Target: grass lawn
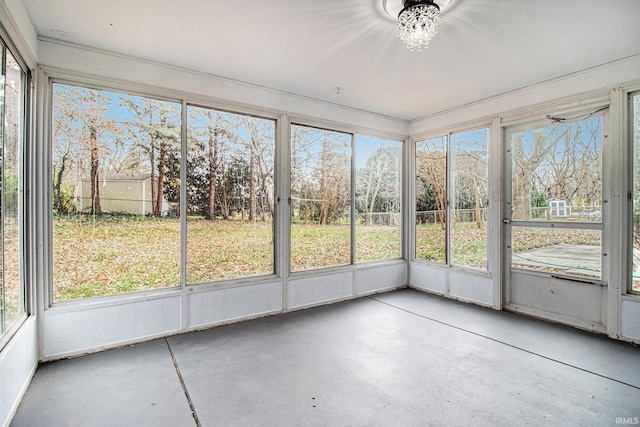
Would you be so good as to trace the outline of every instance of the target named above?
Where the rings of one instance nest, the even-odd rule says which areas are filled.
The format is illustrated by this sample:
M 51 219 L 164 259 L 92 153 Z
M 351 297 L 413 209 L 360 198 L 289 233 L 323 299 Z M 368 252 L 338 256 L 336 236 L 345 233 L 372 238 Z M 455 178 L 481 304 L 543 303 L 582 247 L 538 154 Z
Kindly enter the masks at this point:
M 125 216 L 103 216 L 93 220 L 89 216 L 54 217 L 54 261 L 53 265 L 55 301 L 61 301 L 161 288 L 180 286 L 180 224 L 178 219 Z M 273 274 L 272 222 L 210 221 L 190 217 L 187 223 L 187 284 L 252 276 Z M 297 271 L 346 264 L 350 263 L 350 225 L 320 226 L 316 224 L 293 223 L 291 231 L 291 271 Z M 400 258 L 400 227 L 357 225 L 356 230 L 356 262 Z M 564 243 L 600 245 L 600 233 L 587 230 L 538 229 L 515 229 L 513 239 L 514 253 Z M 453 233 L 452 257 L 455 264 L 482 268 L 486 268 L 486 228 L 478 229 L 474 223 L 458 223 Z M 417 226 L 416 250 L 418 259 L 444 262 L 444 232 L 439 225 L 422 224 Z
M 157 219 L 120 216 L 116 217 L 104 216 L 92 221 L 90 217 L 80 216 L 76 217 L 54 217 L 53 234 L 54 261 L 53 266 L 54 288 L 54 301 L 60 301 L 176 286 L 180 284 L 179 266 L 180 262 L 180 225 L 178 219 Z
M 529 228 L 513 227 L 512 236 L 512 247 L 515 254 L 538 248 L 554 246 L 563 243 L 567 244 L 600 246 L 600 231 L 594 230 L 573 230 L 557 228 Z M 485 269 L 487 265 L 487 234 L 486 225 L 479 229 L 475 223 L 457 223 L 453 230 L 451 254 L 453 264 Z M 439 224 L 418 224 L 416 228 L 416 259 L 445 263 L 445 232 Z
M 470 222 L 466 223 L 458 222 L 452 232 L 452 245 L 451 249 L 452 263 L 458 265 L 482 269 L 487 269 L 487 234 L 486 223 L 482 228 L 478 228 L 475 222 Z M 425 260 L 434 262 L 445 263 L 445 231 L 439 223 L 434 224 L 428 223 L 416 225 L 416 258 L 420 260 Z
M 154 289 L 180 286 L 180 224 L 178 219 L 125 216 L 102 216 L 94 220 L 86 216 L 54 217 L 54 301 L 62 301 Z M 189 284 L 252 276 L 273 274 L 272 222 L 211 221 L 190 217 L 187 223 L 187 252 L 186 277 Z M 350 263 L 350 227 L 346 225 L 320 226 L 316 224 L 293 223 L 292 227 L 291 270 L 295 271 Z M 357 261 L 368 261 L 400 257 L 400 232 L 398 227 L 370 226 L 357 226 Z

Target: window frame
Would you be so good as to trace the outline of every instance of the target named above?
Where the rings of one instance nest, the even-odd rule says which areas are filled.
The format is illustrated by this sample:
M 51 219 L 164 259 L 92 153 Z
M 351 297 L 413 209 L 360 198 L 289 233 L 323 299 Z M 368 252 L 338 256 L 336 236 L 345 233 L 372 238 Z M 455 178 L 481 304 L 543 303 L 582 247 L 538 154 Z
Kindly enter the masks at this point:
M 250 117 L 274 122 L 273 167 L 273 177 L 274 209 L 271 227 L 272 268 L 270 273 L 248 276 L 208 280 L 200 282 L 189 282 L 186 278 L 188 250 L 187 246 L 188 232 L 188 222 L 186 216 L 189 201 L 185 185 L 180 185 L 180 202 L 181 212 L 185 212 L 185 215 L 181 215 L 181 241 L 184 240 L 184 251 L 181 244 L 181 257 L 185 257 L 184 265 L 181 261 L 181 287 L 188 288 L 198 287 L 249 279 L 272 278 L 278 275 L 278 251 L 276 246 L 279 214 L 278 207 L 279 202 L 278 191 L 279 186 L 276 172 L 279 166 L 278 151 L 279 118 L 263 114 L 238 112 L 237 110 L 217 107 L 200 103 L 195 103 L 185 100 L 183 104 L 184 113 L 182 117 L 187 119 L 183 127 L 186 132 L 183 138 L 181 162 L 181 181 L 187 183 L 187 157 L 189 149 L 188 144 L 183 142 L 188 138 L 188 107 L 204 109 L 226 114 Z
M 625 93 L 627 113 L 623 115 L 626 119 L 627 124 L 625 129 L 627 134 L 624 142 L 627 146 L 628 159 L 627 169 L 628 167 L 628 207 L 625 214 L 628 216 L 626 237 L 628 240 L 626 247 L 627 257 L 627 267 L 624 275 L 626 284 L 623 287 L 623 293 L 632 296 L 640 296 L 640 290 L 634 290 L 633 282 L 634 264 L 633 250 L 634 250 L 633 240 L 634 226 L 633 222 L 634 210 L 634 186 L 634 163 L 635 151 L 634 149 L 635 131 L 634 127 L 635 123 L 635 117 L 634 98 L 637 96 L 640 104 L 640 85 Z M 640 114 L 640 110 L 636 113 Z
M 607 142 L 607 131 L 609 120 L 609 108 L 600 104 L 596 104 L 591 108 L 570 109 L 562 113 L 572 118 L 558 123 L 575 123 L 579 121 L 594 118 L 600 118 L 601 131 L 600 166 L 600 194 L 602 214 L 599 221 L 570 221 L 564 220 L 560 217 L 546 221 L 539 221 L 532 219 L 513 219 L 513 213 L 505 211 L 505 218 L 510 218 L 510 228 L 543 228 L 575 230 L 588 230 L 600 232 L 600 276 L 596 278 L 585 278 L 581 276 L 561 273 L 553 274 L 546 271 L 513 267 L 510 259 L 505 262 L 505 269 L 525 270 L 529 273 L 539 274 L 545 277 L 552 275 L 563 279 L 592 282 L 599 285 L 605 283 L 605 277 L 608 277 L 609 269 L 607 252 L 609 235 L 605 231 L 605 220 L 609 213 L 610 203 L 607 203 L 609 184 L 605 181 L 609 179 L 607 172 L 608 153 L 610 146 Z M 550 121 L 551 116 L 544 117 L 526 117 L 513 123 L 503 123 L 502 128 L 504 143 L 504 150 L 512 151 L 510 135 L 556 124 Z M 512 179 L 504 182 L 506 209 L 512 208 Z M 509 158 L 504 170 L 508 176 L 512 177 L 513 160 Z M 557 201 L 557 211 L 570 209 L 570 205 L 563 201 Z M 513 236 L 506 236 L 509 240 Z
M 493 169 L 491 157 L 494 127 L 491 121 L 482 120 L 477 122 L 460 125 L 454 125 L 428 132 L 416 134 L 411 137 L 413 179 L 411 185 L 413 189 L 409 201 L 412 207 L 412 246 L 411 261 L 427 264 L 431 266 L 454 269 L 479 274 L 492 274 L 492 254 L 494 244 L 491 239 L 493 226 L 491 220 L 492 216 L 491 211 L 496 208 L 491 208 L 492 192 Z M 452 263 L 451 256 L 452 243 L 451 213 L 453 212 L 450 187 L 454 185 L 453 168 L 453 162 L 451 150 L 451 136 L 475 132 L 487 130 L 486 148 L 487 158 L 487 200 L 488 198 L 486 227 L 487 239 L 487 247 L 485 256 L 487 261 L 486 269 Z M 446 186 L 445 229 L 445 262 L 437 262 L 418 258 L 416 241 L 417 237 L 416 228 L 416 182 L 418 178 L 417 163 L 417 145 L 422 142 L 441 137 L 445 139 L 446 170 L 445 181 Z
M 201 95 L 102 76 L 96 77 L 84 73 L 43 66 L 38 85 L 43 121 L 41 140 L 44 145 L 37 154 L 37 161 L 43 172 L 40 186 L 46 199 L 41 202 L 42 222 L 34 225 L 36 232 L 42 232 L 43 256 L 39 260 L 42 271 L 42 296 L 37 308 L 39 312 L 45 313 L 49 310 L 70 310 L 90 306 L 111 306 L 119 304 L 126 300 L 132 301 L 150 298 L 162 298 L 168 295 L 231 288 L 271 282 L 301 275 L 315 274 L 318 269 L 324 273 L 331 271 L 348 271 L 370 264 L 383 264 L 407 259 L 407 227 L 401 229 L 401 258 L 357 263 L 353 259 L 348 265 L 290 272 L 289 261 L 290 223 L 287 215 L 290 186 L 290 129 L 292 124 L 351 134 L 353 146 L 357 134 L 396 141 L 402 144 L 402 168 L 406 167 L 408 135 L 307 116 L 293 114 L 253 105 L 219 99 L 206 94 Z M 182 162 L 186 162 L 186 116 L 187 106 L 191 106 L 272 120 L 276 122 L 274 164 L 275 197 L 274 216 L 274 274 L 189 284 L 182 277 L 180 287 L 147 290 L 53 303 L 52 242 L 51 188 L 51 154 L 52 86 L 54 82 L 178 103 L 182 105 Z M 186 234 L 181 231 L 181 265 L 184 265 Z M 351 231 L 351 258 L 355 257 L 355 223 Z M 355 154 L 352 146 L 351 182 L 355 184 Z M 186 210 L 185 190 L 182 186 L 180 201 L 181 212 Z M 355 212 L 355 186 L 351 186 L 351 212 Z M 401 201 L 404 215 L 407 210 L 403 191 Z M 186 169 L 182 166 L 181 180 L 186 179 Z M 405 177 L 400 177 L 403 186 Z
M 357 146 L 358 136 L 376 139 L 383 141 L 393 142 L 399 144 L 399 176 L 398 185 L 400 210 L 398 214 L 400 219 L 399 248 L 399 257 L 385 258 L 375 260 L 361 261 L 357 261 L 357 223 L 355 226 L 354 249 L 354 263 L 357 265 L 364 265 L 405 259 L 405 232 L 404 228 L 406 223 L 405 218 L 405 214 L 408 210 L 405 205 L 405 193 L 404 174 L 407 169 L 404 159 L 405 144 L 404 140 L 378 136 L 372 134 L 360 132 L 355 132 L 354 137 L 354 174 L 355 176 L 353 184 L 355 190 L 357 190 L 357 165 L 358 157 Z M 356 206 L 354 212 L 354 216 L 358 215 Z
M 319 271 L 329 271 L 343 268 L 355 265 L 355 235 L 356 231 L 354 218 L 355 212 L 355 149 L 356 133 L 352 130 L 346 130 L 337 126 L 313 124 L 304 121 L 290 120 L 288 124 L 289 132 L 288 148 L 289 158 L 289 163 L 287 168 L 289 185 L 288 194 L 288 207 L 292 207 L 292 200 L 291 185 L 290 181 L 292 169 L 291 160 L 292 134 L 291 130 L 295 126 L 310 128 L 318 130 L 344 134 L 350 136 L 350 142 L 349 146 L 350 152 L 350 157 L 349 161 L 350 167 L 349 179 L 350 185 L 349 220 L 349 233 L 350 239 L 349 243 L 350 251 L 348 263 L 316 267 L 294 271 L 291 267 L 292 245 L 292 223 L 290 217 L 288 222 L 289 228 L 288 235 L 289 239 L 288 246 L 289 250 L 288 271 L 288 275 L 295 275 Z
M 410 145 L 410 139 L 408 135 L 403 135 L 391 132 L 377 131 L 357 126 L 352 126 L 345 123 L 322 119 L 296 114 L 289 114 L 287 122 L 282 124 L 287 128 L 287 137 L 282 142 L 286 149 L 286 164 L 278 171 L 285 175 L 287 185 L 284 189 L 290 199 L 291 147 L 291 126 L 295 125 L 348 134 L 352 135 L 351 156 L 351 217 L 356 214 L 355 198 L 357 178 L 356 161 L 357 154 L 356 143 L 358 135 L 392 141 L 400 143 L 401 156 L 400 163 L 401 174 L 400 181 L 401 227 L 400 242 L 401 254 L 399 258 L 391 258 L 379 260 L 356 262 L 356 223 L 351 220 L 351 262 L 347 264 L 301 270 L 291 270 L 289 260 L 284 261 L 287 267 L 285 273 L 292 277 L 304 276 L 318 272 L 323 273 L 342 270 L 350 268 L 394 262 L 410 259 L 407 247 L 409 232 L 406 228 L 407 223 L 405 215 L 413 209 L 406 203 L 407 195 L 405 180 L 406 176 L 405 172 L 410 170 L 407 160 L 408 156 L 406 150 Z M 291 235 L 290 231 L 291 225 L 290 218 L 287 216 L 283 226 L 289 229 L 283 234 L 288 240 L 289 250 Z
M 47 257 L 49 261 L 45 265 L 46 272 L 45 276 L 47 281 L 44 290 L 45 309 L 57 306 L 80 304 L 97 301 L 115 301 L 133 295 L 147 295 L 178 290 L 183 288 L 182 280 L 175 286 L 129 292 L 118 293 L 99 296 L 58 301 L 54 301 L 55 285 L 53 270 L 54 263 L 53 234 L 54 229 L 53 203 L 53 153 L 54 149 L 52 132 L 53 124 L 54 98 L 53 93 L 54 85 L 64 85 L 137 97 L 146 98 L 158 101 L 176 104 L 182 109 L 182 100 L 163 95 L 146 92 L 138 88 L 133 88 L 126 85 L 116 84 L 110 85 L 108 81 L 90 79 L 73 75 L 68 76 L 63 74 L 62 76 L 48 76 L 45 83 L 41 88 L 44 92 L 44 101 L 46 106 L 45 115 L 45 129 L 43 137 L 46 152 L 44 158 L 45 168 L 45 191 L 46 197 L 45 206 L 47 217 L 45 235 L 48 252 Z M 181 169 L 183 169 L 183 161 L 181 157 Z M 181 148 L 184 143 L 181 135 Z M 180 266 L 182 263 L 182 256 L 180 256 Z
M 32 125 L 31 120 L 32 114 L 31 103 L 33 95 L 32 84 L 32 74 L 30 69 L 0 25 L 0 45 L 2 61 L 2 74 L 6 86 L 6 63 L 7 53 L 10 53 L 12 57 L 20 68 L 21 91 L 20 95 L 19 130 L 19 139 L 17 149 L 19 156 L 17 166 L 18 172 L 17 201 L 17 242 L 19 253 L 17 266 L 19 275 L 18 282 L 19 291 L 20 313 L 9 325 L 5 324 L 5 303 L 2 301 L 2 313 L 0 313 L 0 351 L 4 348 L 32 313 L 32 288 L 30 280 L 30 271 L 27 264 L 31 259 L 31 245 L 28 239 L 31 221 L 28 214 L 31 208 L 29 202 L 29 194 L 25 191 L 26 183 L 30 178 L 27 161 L 31 154 L 29 142 L 32 136 Z M 4 102 L 0 109 L 2 121 L 2 144 L 0 148 L 4 149 L 4 128 L 6 108 Z M 4 221 L 2 217 L 0 227 L 2 239 L 1 245 L 4 246 Z M 0 171 L 3 175 L 1 182 L 4 191 L 4 168 L 0 166 Z M 1 190 L 0 194 L 3 210 L 5 193 Z M 4 287 L 4 272 L 1 276 L 0 286 Z M 4 271 L 4 251 L 3 248 L 1 267 Z M 4 288 L 1 293 L 3 300 L 5 297 Z
M 44 128 L 42 139 L 44 145 L 40 160 L 43 172 L 44 214 L 45 221 L 40 225 L 45 249 L 43 272 L 42 300 L 41 309 L 45 312 L 54 308 L 59 309 L 63 307 L 79 307 L 98 304 L 110 306 L 129 299 L 161 297 L 166 294 L 187 291 L 244 286 L 253 283 L 262 283 L 281 276 L 279 264 L 281 257 L 277 248 L 279 238 L 278 231 L 274 233 L 273 243 L 274 249 L 274 273 L 268 275 L 252 276 L 199 283 L 187 284 L 184 267 L 186 254 L 186 216 L 182 215 L 180 221 L 180 285 L 175 287 L 145 290 L 64 301 L 54 302 L 53 259 L 53 226 L 52 203 L 52 142 L 53 84 L 62 84 L 149 98 L 156 100 L 176 103 L 181 106 L 181 182 L 186 180 L 186 116 L 187 106 L 212 109 L 219 111 L 271 120 L 275 121 L 274 182 L 276 199 L 273 226 L 276 230 L 280 227 L 278 217 L 281 201 L 278 165 L 281 153 L 280 141 L 282 132 L 281 123 L 286 115 L 269 110 L 226 101 L 206 96 L 200 96 L 173 90 L 140 84 L 132 84 L 109 78 L 93 78 L 85 74 L 44 67 L 40 79 L 43 104 Z M 186 213 L 186 186 L 180 186 L 180 210 Z

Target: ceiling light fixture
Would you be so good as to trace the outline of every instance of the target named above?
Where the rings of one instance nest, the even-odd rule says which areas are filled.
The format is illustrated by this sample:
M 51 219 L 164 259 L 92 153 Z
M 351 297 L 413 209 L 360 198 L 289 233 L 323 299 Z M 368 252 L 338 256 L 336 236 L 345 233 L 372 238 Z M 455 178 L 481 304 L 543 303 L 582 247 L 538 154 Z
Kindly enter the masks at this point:
M 441 15 L 440 8 L 437 4 L 430 0 L 404 0 L 404 7 L 398 15 L 397 24 L 397 35 L 406 44 L 408 49 L 413 51 L 427 48 L 430 41 L 438 31 L 441 23 Z

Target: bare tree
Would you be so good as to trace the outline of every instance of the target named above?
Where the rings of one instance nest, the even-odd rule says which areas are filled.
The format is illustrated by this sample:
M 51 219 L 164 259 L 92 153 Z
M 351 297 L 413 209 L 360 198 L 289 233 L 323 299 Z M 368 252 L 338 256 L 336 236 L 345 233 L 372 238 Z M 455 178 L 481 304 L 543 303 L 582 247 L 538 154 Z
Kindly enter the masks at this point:
M 511 142 L 513 163 L 512 177 L 513 183 L 512 189 L 513 217 L 519 219 L 531 219 L 531 187 L 533 175 L 537 168 L 545 159 L 555 146 L 565 139 L 570 130 L 569 126 L 559 126 L 559 127 L 536 129 L 532 131 L 532 140 L 527 140 L 525 145 L 524 131 L 512 134 Z
M 400 174 L 400 161 L 401 155 L 399 147 L 386 147 L 382 144 L 367 160 L 363 166 L 357 171 L 357 196 L 361 202 L 364 215 L 364 224 L 369 225 L 373 223 L 372 216 L 374 212 L 398 212 L 399 208 L 400 188 L 399 184 Z
M 422 181 L 422 192 L 433 192 L 434 204 L 438 213 L 438 219 L 443 230 L 446 224 L 446 199 L 447 195 L 446 180 L 446 153 L 443 147 L 439 147 L 435 141 L 424 141 L 417 145 L 416 158 L 416 172 L 418 179 Z
M 152 183 L 151 188 L 152 212 L 154 216 L 162 216 L 162 207 L 165 197 L 165 183 L 168 160 L 179 161 L 179 156 L 169 156 L 169 152 L 178 153 L 180 145 L 180 129 L 178 121 L 179 115 L 176 104 L 166 102 L 153 99 L 126 95 L 119 95 L 120 102 L 134 115 L 126 124 L 132 144 L 128 149 L 128 160 L 137 159 L 137 165 L 135 161 L 129 166 L 140 168 L 144 171 L 149 173 Z M 141 152 L 148 158 L 148 164 L 140 165 L 139 160 L 141 156 L 136 156 L 136 151 Z
M 316 171 L 316 175 L 319 183 L 319 189 L 318 196 L 320 205 L 318 222 L 322 225 L 326 225 L 343 217 L 344 210 L 348 204 L 350 196 L 350 164 L 345 145 L 341 141 L 333 139 L 331 134 L 327 131 L 323 131 L 324 136 L 320 148 L 320 162 Z
M 478 228 L 482 228 L 484 222 L 482 212 L 488 201 L 487 193 L 488 189 L 488 169 L 487 134 L 486 129 L 468 134 L 459 134 L 453 137 L 451 143 L 453 178 L 452 192 L 451 196 L 453 216 L 457 217 L 456 209 L 473 209 L 473 218 Z
M 512 178 L 513 216 L 518 219 L 530 219 L 532 202 L 531 197 L 532 189 L 542 189 L 545 198 L 556 197 L 564 198 L 574 205 L 585 205 L 596 206 L 600 205 L 601 189 L 601 159 L 602 127 L 600 118 L 592 118 L 569 123 L 553 124 L 545 127 L 513 134 L 511 140 L 513 164 Z
M 293 125 L 291 129 L 291 194 L 292 198 L 291 209 L 292 218 L 297 210 L 302 217 L 306 221 L 317 218 L 317 215 L 310 215 L 311 211 L 316 208 L 318 195 L 318 183 L 314 177 L 317 162 L 319 161 L 318 150 L 323 138 L 323 133 L 317 129 L 304 126 Z
M 247 146 L 250 158 L 249 163 L 250 186 L 249 187 L 250 198 L 249 202 L 250 208 L 249 219 L 253 220 L 256 214 L 255 209 L 263 221 L 266 221 L 266 213 L 273 215 L 273 186 L 274 182 L 273 171 L 274 132 L 275 128 L 273 122 L 248 116 L 243 116 L 241 124 L 246 130 L 248 140 L 244 142 Z M 264 205 L 257 200 L 257 192 L 266 199 Z
M 81 152 L 86 149 L 89 153 L 89 172 L 91 203 L 91 213 L 100 215 L 101 211 L 99 188 L 99 175 L 101 168 L 100 160 L 102 156 L 108 155 L 113 146 L 113 135 L 122 133 L 121 129 L 116 125 L 116 121 L 109 117 L 107 113 L 113 100 L 106 92 L 92 89 L 60 84 L 55 84 L 54 89 L 54 111 L 53 118 L 54 130 L 53 134 L 55 147 L 59 144 L 63 147 L 62 156 L 58 159 L 56 176 L 54 180 L 54 187 L 58 201 L 60 204 L 62 183 L 70 161 L 76 162 L 81 170 L 86 171 L 82 167 L 82 157 Z

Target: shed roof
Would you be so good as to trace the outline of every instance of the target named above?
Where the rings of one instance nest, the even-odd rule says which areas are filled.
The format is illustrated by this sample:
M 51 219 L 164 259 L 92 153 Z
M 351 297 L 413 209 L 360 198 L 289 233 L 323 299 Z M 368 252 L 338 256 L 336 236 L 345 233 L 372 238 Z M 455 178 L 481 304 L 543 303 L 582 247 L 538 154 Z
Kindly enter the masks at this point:
M 99 174 L 98 181 L 128 181 L 139 182 L 146 181 L 152 178 L 150 173 L 107 173 L 105 174 Z M 82 180 L 87 182 L 90 181 L 89 176 L 84 175 Z

